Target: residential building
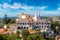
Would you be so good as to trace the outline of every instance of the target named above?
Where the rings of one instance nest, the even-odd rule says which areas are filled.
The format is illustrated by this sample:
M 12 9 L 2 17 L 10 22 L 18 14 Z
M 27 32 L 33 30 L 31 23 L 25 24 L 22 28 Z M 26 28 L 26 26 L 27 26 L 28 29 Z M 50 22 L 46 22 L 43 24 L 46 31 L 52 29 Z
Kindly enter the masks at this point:
M 51 18 L 53 22 L 57 22 L 60 23 L 60 18 L 55 16 L 51 17 Z

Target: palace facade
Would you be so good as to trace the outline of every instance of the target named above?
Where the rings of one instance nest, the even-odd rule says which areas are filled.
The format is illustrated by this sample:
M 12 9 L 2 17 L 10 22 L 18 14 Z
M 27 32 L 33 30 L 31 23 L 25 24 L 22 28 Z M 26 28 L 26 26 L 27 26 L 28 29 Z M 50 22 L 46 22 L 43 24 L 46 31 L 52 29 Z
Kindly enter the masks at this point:
M 40 19 L 40 14 L 39 13 L 35 13 L 35 16 L 32 16 L 28 14 L 20 13 L 18 16 L 18 18 L 16 20 L 17 29 L 19 30 L 26 29 L 33 29 L 38 30 L 42 32 L 43 32 L 46 31 L 44 32 L 51 30 L 51 21 L 50 21 L 46 19 Z

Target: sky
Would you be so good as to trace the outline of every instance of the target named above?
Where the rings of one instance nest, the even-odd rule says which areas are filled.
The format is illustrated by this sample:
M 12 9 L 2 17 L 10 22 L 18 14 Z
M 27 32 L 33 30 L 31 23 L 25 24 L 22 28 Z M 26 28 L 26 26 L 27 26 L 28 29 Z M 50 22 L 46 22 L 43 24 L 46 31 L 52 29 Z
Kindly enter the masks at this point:
M 60 16 L 60 0 L 0 0 L 0 17 L 4 17 L 4 14 L 6 14 L 10 17 L 16 17 L 21 13 L 23 13 L 33 15 L 36 13 L 40 13 L 40 16 Z

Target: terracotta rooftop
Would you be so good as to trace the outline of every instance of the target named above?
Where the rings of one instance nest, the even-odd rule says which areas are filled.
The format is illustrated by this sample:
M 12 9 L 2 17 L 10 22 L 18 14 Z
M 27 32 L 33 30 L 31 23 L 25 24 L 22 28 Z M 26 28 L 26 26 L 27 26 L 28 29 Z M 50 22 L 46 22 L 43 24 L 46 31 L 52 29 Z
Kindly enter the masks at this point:
M 12 30 L 8 29 L 0 28 L 0 34 L 8 34 L 6 33 L 12 34 Z
M 35 34 L 37 32 L 34 30 L 27 30 L 31 33 L 29 34 Z
M 4 29 L 2 28 L 0 28 L 0 34 L 4 33 Z

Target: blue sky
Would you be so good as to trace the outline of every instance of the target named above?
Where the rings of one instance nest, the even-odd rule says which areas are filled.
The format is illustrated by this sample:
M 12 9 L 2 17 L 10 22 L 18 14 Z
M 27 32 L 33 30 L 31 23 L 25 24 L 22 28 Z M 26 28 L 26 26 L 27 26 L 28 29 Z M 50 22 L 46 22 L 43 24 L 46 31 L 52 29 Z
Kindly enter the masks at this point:
M 60 0 L 0 0 L 0 17 L 4 17 L 4 14 L 6 14 L 10 17 L 17 17 L 18 15 L 19 14 L 23 12 L 23 13 L 28 14 L 35 15 L 33 14 L 37 12 L 38 14 L 39 12 L 41 16 L 60 16 Z

